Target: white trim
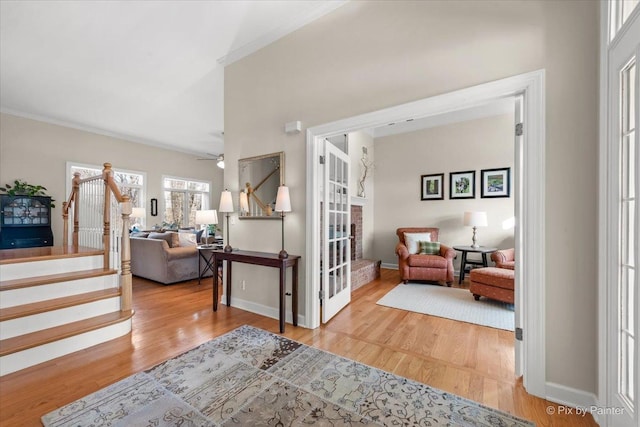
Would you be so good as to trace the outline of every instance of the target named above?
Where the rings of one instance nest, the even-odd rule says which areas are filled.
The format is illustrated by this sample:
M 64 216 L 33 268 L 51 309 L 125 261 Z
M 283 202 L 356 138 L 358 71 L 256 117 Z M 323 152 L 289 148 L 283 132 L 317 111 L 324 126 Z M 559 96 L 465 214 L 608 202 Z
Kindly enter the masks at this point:
M 0 107 L 0 113 L 1 113 L 54 125 L 105 136 L 128 142 L 136 143 L 176 152 L 179 152 L 196 156 L 205 156 L 208 154 L 200 151 L 185 149 L 170 144 L 138 137 L 130 134 L 116 132 L 75 122 L 48 117 L 36 114 L 27 113 L 4 107 Z M 221 139 L 220 138 L 213 136 L 217 139 Z
M 526 184 L 523 196 L 523 211 L 516 214 L 523 228 L 524 244 L 522 253 L 523 301 L 517 302 L 520 309 L 525 310 L 524 373 L 523 383 L 529 393 L 541 397 L 546 397 L 546 388 L 545 293 L 545 181 L 538 178 L 545 176 L 545 74 L 544 69 L 448 93 L 313 127 L 307 129 L 307 216 L 306 275 L 309 287 L 305 304 L 309 327 L 314 328 L 319 327 L 319 303 L 316 298 L 319 292 L 319 214 L 319 194 L 318 141 L 323 138 L 341 133 L 347 133 L 409 118 L 419 118 L 472 107 L 492 100 L 519 95 L 524 96 L 525 108 L 525 143 L 524 163 L 522 173 Z
M 598 319 L 598 400 L 607 407 L 608 395 L 607 391 L 608 341 L 607 331 L 608 305 L 607 279 L 609 276 L 609 244 L 607 240 L 607 229 L 609 221 L 608 190 L 609 181 L 608 176 L 608 167 L 609 161 L 607 140 L 608 130 L 608 52 L 608 46 L 610 34 L 610 12 L 611 2 L 600 2 L 600 32 L 599 115 L 599 145 L 598 214 Z M 603 426 L 607 425 L 603 419 Z
M 399 269 L 399 265 L 396 263 L 381 263 L 381 268 L 397 270 Z
M 290 33 L 320 18 L 347 3 L 347 0 L 332 0 L 321 3 L 319 7 L 315 7 L 303 15 L 297 17 L 293 20 L 279 27 L 278 27 L 256 39 L 231 51 L 217 60 L 218 64 L 225 66 L 229 65 L 251 54 L 276 41 Z
M 268 306 L 235 297 L 231 297 L 231 307 L 240 309 L 267 317 L 279 320 L 279 309 L 276 307 Z M 291 303 L 289 299 L 286 300 L 285 322 L 292 325 L 292 317 Z M 298 314 L 298 326 L 307 327 L 305 323 L 305 316 Z M 223 293 L 221 297 L 221 303 L 226 305 L 226 295 Z
M 602 421 L 595 410 L 597 408 L 601 408 L 603 407 L 598 400 L 595 394 L 576 389 L 552 382 L 547 382 L 546 386 L 547 390 L 547 400 L 554 402 L 565 407 L 574 408 L 578 410 L 573 412 L 579 415 L 584 415 L 587 413 L 591 413 L 598 425 Z

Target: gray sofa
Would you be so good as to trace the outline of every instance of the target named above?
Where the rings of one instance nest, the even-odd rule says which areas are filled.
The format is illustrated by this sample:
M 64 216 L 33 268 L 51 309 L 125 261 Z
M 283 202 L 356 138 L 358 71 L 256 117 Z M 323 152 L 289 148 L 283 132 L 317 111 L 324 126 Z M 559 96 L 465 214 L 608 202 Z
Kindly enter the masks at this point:
M 198 278 L 198 259 L 199 255 L 196 246 L 180 246 L 170 247 L 170 241 L 177 242 L 177 238 L 162 238 L 130 237 L 131 249 L 131 270 L 133 275 L 141 277 L 165 284 L 169 284 Z M 211 276 L 210 270 L 205 276 Z

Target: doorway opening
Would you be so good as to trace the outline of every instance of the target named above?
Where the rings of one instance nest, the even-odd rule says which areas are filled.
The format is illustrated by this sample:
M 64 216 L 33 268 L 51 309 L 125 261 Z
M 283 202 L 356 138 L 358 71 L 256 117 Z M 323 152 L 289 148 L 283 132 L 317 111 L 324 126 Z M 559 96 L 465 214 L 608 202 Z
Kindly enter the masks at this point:
M 544 174 L 544 70 L 540 70 L 369 113 L 307 129 L 307 219 L 306 223 L 307 253 L 306 275 L 311 291 L 307 293 L 306 308 L 307 327 L 314 328 L 320 326 L 320 279 L 321 275 L 320 252 L 320 185 L 322 177 L 321 150 L 325 138 L 414 118 L 422 118 L 465 109 L 507 97 L 519 97 L 522 101 L 522 114 L 523 120 L 521 146 L 516 145 L 516 165 L 521 158 L 521 168 L 515 172 L 517 193 L 522 195 L 515 201 L 516 223 L 516 251 L 519 255 L 516 266 L 516 286 L 515 292 L 516 306 L 516 328 L 523 331 L 523 341 L 515 341 L 516 353 L 516 375 L 523 375 L 523 384 L 530 394 L 545 397 L 545 356 L 544 275 L 544 180 L 540 179 Z

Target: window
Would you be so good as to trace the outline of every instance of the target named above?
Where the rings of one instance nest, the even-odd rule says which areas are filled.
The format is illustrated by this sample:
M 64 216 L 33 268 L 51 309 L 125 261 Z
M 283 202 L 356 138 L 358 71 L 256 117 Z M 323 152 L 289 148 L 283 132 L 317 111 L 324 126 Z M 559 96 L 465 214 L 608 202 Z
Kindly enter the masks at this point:
M 164 201 L 164 221 L 170 224 L 175 224 L 180 227 L 195 227 L 195 211 L 209 208 L 209 199 L 210 183 L 196 180 L 171 177 L 163 177 Z
M 619 261 L 618 303 L 619 311 L 618 315 L 619 333 L 618 349 L 620 370 L 619 368 L 618 392 L 631 406 L 635 401 L 634 367 L 635 356 L 634 352 L 636 335 L 635 326 L 635 254 L 634 250 L 637 243 L 638 235 L 635 229 L 635 197 L 636 165 L 635 112 L 637 96 L 635 85 L 636 79 L 636 62 L 632 62 L 621 71 L 621 90 L 620 94 L 621 106 L 620 163 L 620 183 L 619 252 L 620 256 Z
M 119 169 L 113 169 L 113 177 L 118 186 L 118 188 L 122 195 L 128 195 L 132 203 L 132 207 L 145 207 L 146 175 L 144 172 L 123 170 Z M 103 167 L 92 165 L 68 163 L 69 176 L 67 182 L 68 187 L 67 192 L 69 194 L 71 190 L 70 186 L 72 177 L 75 172 L 79 172 L 82 179 L 102 174 Z M 145 218 L 141 218 L 138 222 L 144 227 Z

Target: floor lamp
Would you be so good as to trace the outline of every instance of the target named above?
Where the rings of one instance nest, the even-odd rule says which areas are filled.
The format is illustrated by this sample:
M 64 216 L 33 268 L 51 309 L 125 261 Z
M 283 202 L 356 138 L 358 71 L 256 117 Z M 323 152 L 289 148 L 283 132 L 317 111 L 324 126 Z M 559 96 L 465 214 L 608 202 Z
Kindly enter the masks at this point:
M 279 258 L 284 259 L 288 258 L 288 254 L 284 248 L 284 222 L 285 212 L 291 212 L 291 205 L 289 192 L 289 188 L 283 185 L 278 188 L 276 200 L 275 209 L 276 212 L 280 212 L 281 218 L 282 244 L 281 250 L 279 253 Z
M 230 240 L 229 219 L 230 213 L 234 212 L 231 192 L 228 190 L 224 190 L 221 194 L 220 202 L 219 211 L 226 214 L 226 226 L 225 226 L 227 234 L 227 244 L 224 248 L 224 252 L 231 252 L 234 250 L 230 244 Z

